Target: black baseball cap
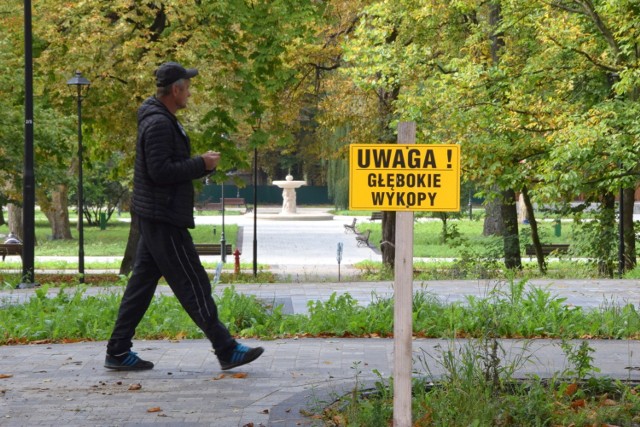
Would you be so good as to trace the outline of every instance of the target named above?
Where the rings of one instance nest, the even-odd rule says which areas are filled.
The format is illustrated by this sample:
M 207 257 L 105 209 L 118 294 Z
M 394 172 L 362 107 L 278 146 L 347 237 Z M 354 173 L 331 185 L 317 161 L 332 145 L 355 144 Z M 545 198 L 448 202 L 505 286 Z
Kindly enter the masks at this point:
M 189 79 L 199 74 L 197 69 L 186 69 L 178 63 L 174 62 L 166 62 L 159 66 L 159 68 L 155 71 L 156 83 L 156 87 L 166 87 L 181 79 Z

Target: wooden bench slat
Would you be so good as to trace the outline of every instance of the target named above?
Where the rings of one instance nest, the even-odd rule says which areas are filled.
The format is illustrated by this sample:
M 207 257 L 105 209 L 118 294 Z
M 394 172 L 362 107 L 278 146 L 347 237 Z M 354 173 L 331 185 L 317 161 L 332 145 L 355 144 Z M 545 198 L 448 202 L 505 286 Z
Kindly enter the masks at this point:
M 221 255 L 221 244 L 195 244 L 196 251 L 200 255 Z M 231 244 L 226 244 L 226 255 L 232 255 L 233 253 Z
M 224 207 L 244 207 L 247 213 L 252 211 L 252 208 L 247 206 L 245 198 L 228 198 L 224 197 Z M 223 203 L 223 199 L 221 197 L 218 202 L 211 202 L 201 203 L 196 206 L 196 210 L 200 211 L 205 210 L 222 210 Z
M 344 229 L 345 233 L 350 232 L 356 233 L 356 226 L 357 218 L 354 218 L 352 223 L 350 224 L 344 224 Z
M 364 232 L 356 235 L 357 246 L 359 247 L 364 246 L 369 246 L 369 239 L 371 232 L 371 230 L 367 230 Z
M 559 253 L 567 253 L 569 249 L 570 245 L 568 244 L 542 244 L 541 247 L 543 256 L 549 255 L 554 252 Z M 534 245 L 526 244 L 525 249 L 526 255 L 532 256 L 536 254 Z
M 0 245 L 0 254 L 4 262 L 6 256 L 17 255 L 22 257 L 23 251 L 23 245 L 19 243 L 4 243 Z
M 237 206 L 242 206 L 246 207 L 246 202 L 244 198 L 226 198 L 225 196 L 224 200 L 224 204 L 226 205 Z M 222 203 L 222 199 L 220 199 L 220 203 Z

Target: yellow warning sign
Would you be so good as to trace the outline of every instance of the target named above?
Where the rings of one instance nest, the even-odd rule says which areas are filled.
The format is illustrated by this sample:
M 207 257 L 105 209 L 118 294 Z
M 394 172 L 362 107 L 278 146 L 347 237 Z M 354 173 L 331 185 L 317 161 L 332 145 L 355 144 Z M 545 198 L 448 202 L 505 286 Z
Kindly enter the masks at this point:
M 350 175 L 349 204 L 351 210 L 433 211 L 460 211 L 460 146 L 453 144 L 412 144 L 408 145 L 396 144 L 351 144 L 350 149 Z

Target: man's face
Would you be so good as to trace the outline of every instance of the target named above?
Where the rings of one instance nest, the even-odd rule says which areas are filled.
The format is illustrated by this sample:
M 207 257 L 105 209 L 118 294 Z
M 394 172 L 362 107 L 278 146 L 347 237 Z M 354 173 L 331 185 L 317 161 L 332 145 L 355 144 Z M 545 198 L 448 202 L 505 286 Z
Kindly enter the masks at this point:
M 187 101 L 191 94 L 189 89 L 190 87 L 190 80 L 186 79 L 181 83 L 174 85 L 174 90 L 173 92 L 176 106 L 180 109 L 184 109 L 187 105 Z

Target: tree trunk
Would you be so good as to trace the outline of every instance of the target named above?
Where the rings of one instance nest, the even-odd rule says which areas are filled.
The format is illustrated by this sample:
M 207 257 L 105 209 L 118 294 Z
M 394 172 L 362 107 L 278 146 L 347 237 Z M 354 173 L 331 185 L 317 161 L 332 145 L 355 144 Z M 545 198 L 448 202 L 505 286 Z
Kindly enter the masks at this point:
M 135 260 L 135 256 L 140 235 L 137 217 L 132 211 L 131 213 L 131 218 L 130 229 L 127 243 L 125 251 L 122 262 L 120 268 L 119 275 L 128 275 L 132 271 Z
M 4 216 L 3 207 L 4 206 L 0 205 L 0 226 L 3 225 L 7 224 L 6 223 Z
M 624 271 L 629 271 L 634 269 L 636 265 L 636 251 L 635 234 L 633 216 L 635 200 L 635 188 L 627 188 L 623 190 L 623 217 L 622 219 L 623 223 L 624 249 Z
M 507 231 L 505 227 L 507 222 L 503 219 L 506 211 L 503 207 L 504 203 L 500 197 L 490 198 L 485 207 L 485 218 L 483 232 L 484 237 L 493 235 L 500 236 L 506 236 Z M 493 32 L 489 36 L 490 42 L 491 64 L 489 65 L 498 68 L 500 60 L 500 51 L 504 46 L 504 41 L 502 35 L 498 30 L 501 22 L 501 5 L 497 2 L 489 2 L 489 26 Z M 502 193 L 495 185 L 491 190 L 495 194 Z M 516 228 L 517 226 L 517 212 L 516 214 Z
M 539 271 L 543 274 L 545 274 L 547 270 L 546 262 L 543 253 L 536 221 L 533 207 L 526 187 L 523 187 L 522 191 L 523 201 L 526 208 L 527 217 L 531 230 L 531 236 L 533 245 L 535 249 L 537 262 L 538 263 Z
M 517 210 L 515 192 L 512 188 L 502 193 L 503 197 L 501 208 L 502 216 L 504 224 L 503 245 L 504 249 L 505 265 L 508 269 L 521 269 L 522 267 L 519 242 Z
M 393 271 L 395 266 L 395 247 L 396 211 L 383 211 L 382 222 L 382 242 L 381 246 L 383 265 Z
M 490 10 L 489 15 L 489 25 L 495 31 L 490 36 L 491 46 L 490 44 L 490 49 L 493 65 L 497 66 L 500 60 L 500 50 L 505 46 L 503 35 L 503 33 L 497 31 L 502 20 L 501 13 L 501 6 L 499 2 L 492 2 L 489 6 Z
M 51 240 L 69 240 L 73 239 L 71 232 L 68 210 L 68 186 L 61 184 L 55 186 L 52 190 L 51 200 L 43 193 L 39 191 L 38 198 L 40 207 L 47 218 L 49 222 L 51 230 Z
M 614 245 L 616 233 L 615 208 L 615 196 L 611 193 L 605 193 L 603 198 L 598 216 L 598 236 L 596 249 L 597 253 L 598 272 L 600 276 L 612 278 L 614 274 L 612 249 Z
M 14 204 L 9 203 L 8 206 L 8 217 L 9 231 L 19 238 L 21 240 L 23 240 L 23 212 L 22 208 Z
M 504 235 L 504 227 L 502 219 L 501 204 L 501 200 L 497 197 L 492 197 L 485 202 L 485 215 L 483 229 L 483 236 L 500 236 Z
M 442 225 L 442 232 L 441 243 L 446 244 L 448 237 L 449 233 L 448 232 L 448 220 L 449 216 L 448 212 L 440 212 L 436 215 L 441 219 Z

